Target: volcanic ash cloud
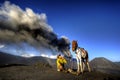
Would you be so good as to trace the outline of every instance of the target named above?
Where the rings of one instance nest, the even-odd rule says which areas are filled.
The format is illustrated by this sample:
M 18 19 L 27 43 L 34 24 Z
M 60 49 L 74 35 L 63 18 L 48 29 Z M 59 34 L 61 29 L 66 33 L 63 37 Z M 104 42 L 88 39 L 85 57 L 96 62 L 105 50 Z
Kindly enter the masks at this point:
M 56 51 L 64 52 L 70 49 L 69 48 L 70 43 L 69 39 L 64 36 L 59 39 L 58 39 L 57 35 L 53 32 L 53 30 L 51 26 L 47 24 L 47 17 L 45 13 L 38 14 L 38 13 L 33 12 L 33 10 L 29 8 L 27 8 L 24 10 L 23 10 L 18 6 L 14 4 L 12 4 L 8 1 L 6 1 L 0 8 L 0 42 L 5 44 L 9 44 L 21 45 L 21 43 L 25 43 L 30 45 L 41 51 L 48 49 L 48 50 L 53 51 L 52 54 L 55 50 Z M 24 47 L 23 45 L 22 47 Z

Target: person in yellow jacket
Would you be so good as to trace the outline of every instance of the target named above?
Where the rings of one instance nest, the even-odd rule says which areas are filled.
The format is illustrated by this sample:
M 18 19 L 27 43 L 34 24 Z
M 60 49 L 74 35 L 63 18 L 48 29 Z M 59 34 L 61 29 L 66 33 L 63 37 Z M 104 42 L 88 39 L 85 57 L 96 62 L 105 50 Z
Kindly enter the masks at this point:
M 63 56 L 59 55 L 58 54 L 56 62 L 57 64 L 57 71 L 64 71 L 65 69 L 64 65 L 68 62 L 66 60 Z

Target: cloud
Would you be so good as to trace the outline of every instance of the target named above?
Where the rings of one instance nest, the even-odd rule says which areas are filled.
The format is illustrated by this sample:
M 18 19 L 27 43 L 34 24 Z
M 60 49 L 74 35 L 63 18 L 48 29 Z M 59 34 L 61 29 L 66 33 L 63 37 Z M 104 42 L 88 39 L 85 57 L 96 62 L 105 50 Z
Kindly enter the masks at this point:
M 63 36 L 60 37 L 63 38 L 67 44 L 70 44 L 70 42 L 68 38 L 69 37 Z
M 36 13 L 32 10 L 33 9 L 27 8 L 24 10 L 22 9 L 18 6 L 14 4 L 12 4 L 8 1 L 4 1 L 6 2 L 0 7 L 0 42 L 7 44 L 13 44 L 19 46 L 23 48 L 25 48 L 25 46 L 23 44 L 22 46 L 19 44 L 25 43 L 31 46 L 32 46 L 38 50 L 42 53 L 42 51 L 49 50 L 51 53 L 56 54 L 60 51 L 61 52 L 66 53 L 64 54 L 69 55 L 65 52 L 69 50 L 70 42 L 68 38 L 64 36 L 63 36 L 60 38 L 57 37 L 56 33 L 54 33 L 52 28 L 47 22 L 47 17 L 45 13 L 40 13 L 42 14 Z
M 40 56 L 49 58 L 54 59 L 58 58 L 57 57 L 57 55 L 53 55 L 41 54 Z
M 4 48 L 5 46 L 6 45 L 1 45 L 0 43 L 0 48 Z
M 47 19 L 47 17 L 45 13 L 37 14 L 32 11 L 32 9 L 28 8 L 25 9 L 25 11 L 23 10 L 18 6 L 14 4 L 12 4 L 8 1 L 6 1 L 2 6 L 0 9 L 0 15 L 2 16 L 1 19 L 1 20 L 8 21 L 8 22 L 11 26 L 8 27 L 12 27 L 14 29 L 19 28 L 17 27 L 21 24 L 25 24 L 29 26 L 26 26 L 30 28 L 30 29 L 43 28 L 46 30 L 52 31 L 52 28 L 46 23 Z
M 57 55 L 51 55 L 50 58 L 52 59 L 56 59 L 57 57 Z
M 32 54 L 28 53 L 30 54 L 24 54 L 20 55 L 23 57 L 27 57 L 27 58 L 35 56 L 36 55 Z

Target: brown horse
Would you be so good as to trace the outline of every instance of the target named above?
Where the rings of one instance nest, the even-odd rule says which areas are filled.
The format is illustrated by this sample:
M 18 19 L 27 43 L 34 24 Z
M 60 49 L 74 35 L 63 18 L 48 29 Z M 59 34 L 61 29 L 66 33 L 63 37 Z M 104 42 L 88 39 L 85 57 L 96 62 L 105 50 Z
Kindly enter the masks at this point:
M 76 55 L 77 63 L 77 71 L 78 73 L 82 72 L 83 73 L 85 65 L 86 63 L 87 65 L 87 67 L 90 73 L 91 70 L 89 65 L 88 52 L 83 48 L 78 47 L 77 41 L 73 40 L 72 43 L 72 51 L 75 51 Z

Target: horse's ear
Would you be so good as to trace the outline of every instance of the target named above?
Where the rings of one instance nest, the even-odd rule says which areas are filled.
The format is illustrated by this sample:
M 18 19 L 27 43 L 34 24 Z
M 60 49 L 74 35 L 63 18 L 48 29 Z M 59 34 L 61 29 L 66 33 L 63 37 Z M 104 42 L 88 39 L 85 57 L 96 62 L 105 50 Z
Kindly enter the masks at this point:
M 77 43 L 79 41 L 75 40 L 73 40 Z
M 73 43 L 75 40 L 72 40 Z
M 77 40 L 73 40 L 72 42 L 77 42 Z

